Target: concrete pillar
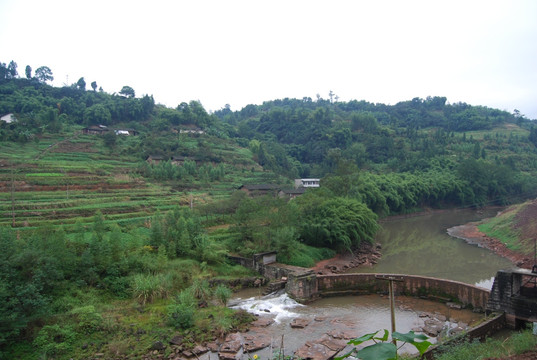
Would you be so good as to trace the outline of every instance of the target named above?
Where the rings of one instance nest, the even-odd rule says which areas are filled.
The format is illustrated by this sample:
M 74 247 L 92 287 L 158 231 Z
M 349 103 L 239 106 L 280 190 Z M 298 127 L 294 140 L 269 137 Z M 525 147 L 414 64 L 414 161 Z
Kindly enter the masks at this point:
M 297 274 L 289 274 L 286 286 L 286 291 L 288 295 L 298 302 L 305 303 L 315 300 L 318 296 L 318 292 L 317 279 L 316 275 L 313 271 L 305 273 Z

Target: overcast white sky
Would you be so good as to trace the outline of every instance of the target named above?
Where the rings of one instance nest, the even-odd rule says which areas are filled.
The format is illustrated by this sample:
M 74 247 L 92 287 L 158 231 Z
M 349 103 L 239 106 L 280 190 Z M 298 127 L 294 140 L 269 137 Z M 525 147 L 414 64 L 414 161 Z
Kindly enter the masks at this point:
M 478 1 L 467 0 L 385 1 L 245 0 L 147 1 L 127 0 L 0 0 L 0 61 L 6 63 L 13 60 L 18 64 L 19 75 L 23 76 L 27 64 L 34 70 L 43 65 L 50 67 L 55 77 L 54 85 L 72 84 L 84 76 L 88 90 L 93 80 L 108 93 L 118 92 L 124 84 L 133 87 L 137 95 L 152 94 L 157 102 L 173 107 L 184 101 L 199 100 L 208 111 L 218 110 L 228 103 L 234 111 L 248 104 L 288 97 L 327 97 L 330 89 L 344 101 L 355 99 L 391 104 L 417 97 L 446 96 L 451 103 L 460 101 L 512 111 L 517 109 L 531 119 L 537 119 L 537 0 Z

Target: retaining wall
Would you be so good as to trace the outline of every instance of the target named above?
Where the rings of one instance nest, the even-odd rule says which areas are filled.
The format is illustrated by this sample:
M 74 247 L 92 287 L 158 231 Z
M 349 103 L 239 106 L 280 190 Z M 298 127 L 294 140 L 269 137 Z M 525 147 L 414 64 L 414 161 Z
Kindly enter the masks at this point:
M 456 338 L 448 341 L 441 345 L 455 345 L 462 342 L 467 341 L 471 341 L 475 339 L 478 339 L 482 341 L 486 338 L 492 335 L 500 330 L 505 327 L 506 323 L 506 317 L 504 312 L 484 322 L 479 325 L 474 327 L 467 331 L 465 335 Z M 436 345 L 431 347 L 423 354 L 423 358 L 429 360 L 433 360 L 442 352 L 442 348 Z

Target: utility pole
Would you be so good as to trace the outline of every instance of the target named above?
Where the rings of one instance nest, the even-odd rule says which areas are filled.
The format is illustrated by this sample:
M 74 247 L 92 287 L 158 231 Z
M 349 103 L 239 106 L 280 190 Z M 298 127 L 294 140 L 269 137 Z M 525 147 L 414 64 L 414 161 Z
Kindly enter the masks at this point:
M 531 268 L 531 272 L 535 274 L 537 274 L 537 238 L 533 238 L 533 265 Z
M 400 282 L 404 282 L 404 277 L 400 276 L 386 275 L 376 275 L 375 277 L 376 279 L 385 280 L 389 280 L 389 293 L 390 305 L 391 321 L 391 325 L 392 341 L 395 346 L 397 341 L 393 338 L 393 334 L 396 330 L 395 313 L 395 302 L 393 282 L 395 281 Z
M 15 227 L 16 224 L 15 219 L 15 210 L 14 191 L 14 171 L 12 166 L 11 171 L 11 194 L 12 220 L 12 227 Z

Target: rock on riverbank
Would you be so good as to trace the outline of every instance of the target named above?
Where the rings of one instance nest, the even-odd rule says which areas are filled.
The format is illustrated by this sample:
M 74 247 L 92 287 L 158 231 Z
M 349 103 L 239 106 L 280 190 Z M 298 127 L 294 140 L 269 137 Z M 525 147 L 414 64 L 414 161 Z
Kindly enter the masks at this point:
M 379 244 L 364 243 L 352 253 L 347 252 L 343 254 L 337 254 L 335 257 L 318 262 L 315 266 L 311 268 L 316 274 L 323 275 L 341 273 L 349 269 L 361 266 L 372 266 L 376 264 L 382 255 L 380 251 L 382 246 Z

